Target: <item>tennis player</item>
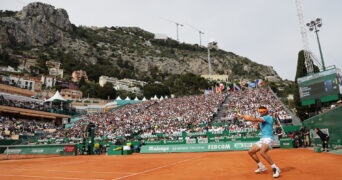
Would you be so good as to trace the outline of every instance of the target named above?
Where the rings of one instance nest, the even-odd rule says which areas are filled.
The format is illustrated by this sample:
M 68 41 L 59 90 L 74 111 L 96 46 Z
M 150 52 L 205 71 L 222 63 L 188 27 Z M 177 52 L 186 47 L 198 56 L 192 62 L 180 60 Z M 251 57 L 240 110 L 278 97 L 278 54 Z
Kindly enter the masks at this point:
M 259 127 L 261 131 L 261 137 L 259 141 L 254 144 L 253 145 L 249 150 L 248 152 L 252 159 L 257 163 L 258 167 L 259 168 L 255 170 L 256 173 L 260 173 L 267 170 L 266 166 L 261 162 L 257 155 L 257 152 L 260 151 L 260 155 L 271 165 L 273 172 L 273 177 L 276 178 L 280 176 L 280 168 L 276 166 L 276 165 L 271 158 L 267 153 L 270 149 L 274 141 L 273 132 L 273 119 L 268 113 L 267 107 L 261 106 L 257 109 L 261 117 L 252 117 L 248 115 L 241 115 L 239 116 L 245 119 L 245 120 L 250 121 L 253 123 L 258 123 Z

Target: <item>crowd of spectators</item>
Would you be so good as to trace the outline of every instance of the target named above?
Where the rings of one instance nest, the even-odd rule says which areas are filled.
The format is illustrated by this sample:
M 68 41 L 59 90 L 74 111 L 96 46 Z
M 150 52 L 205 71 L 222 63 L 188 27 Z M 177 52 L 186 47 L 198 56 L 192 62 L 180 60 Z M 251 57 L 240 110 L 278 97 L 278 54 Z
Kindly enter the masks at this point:
M 97 126 L 95 134 L 96 138 L 106 137 L 110 139 L 120 136 L 127 137 L 135 137 L 138 135 L 142 137 L 148 137 L 157 134 L 164 134 L 173 137 L 180 136 L 184 132 L 190 133 L 199 132 L 213 132 L 215 133 L 224 131 L 239 132 L 249 128 L 253 128 L 252 124 L 246 123 L 236 118 L 238 114 L 246 114 L 254 116 L 258 116 L 257 107 L 261 105 L 268 107 L 273 116 L 281 122 L 289 116 L 277 97 L 276 98 L 269 88 L 259 88 L 255 89 L 247 89 L 241 92 L 235 92 L 212 94 L 205 94 L 158 100 L 154 100 L 144 101 L 140 103 L 126 105 L 108 112 L 88 114 L 76 121 L 68 128 L 55 127 L 54 122 L 50 121 L 43 121 L 9 118 L 1 117 L 2 133 L 6 132 L 12 134 L 36 133 L 40 131 L 48 132 L 50 137 L 55 138 L 63 138 L 74 139 L 85 138 L 87 135 L 85 130 L 88 123 L 93 123 Z M 225 107 L 222 119 L 228 119 L 227 123 L 216 125 L 214 118 L 218 113 L 221 106 Z M 31 105 L 25 107 L 36 107 L 35 104 L 40 104 L 40 102 L 31 99 Z M 11 99 L 11 101 L 18 101 L 17 103 L 25 101 L 25 99 Z M 56 131 L 46 131 L 53 128 Z M 6 95 L 4 99 L 10 99 Z
M 225 114 L 228 120 L 234 119 L 238 114 L 245 114 L 253 116 L 258 117 L 259 115 L 257 108 L 262 105 L 268 108 L 270 114 L 279 122 L 283 124 L 292 122 L 290 114 L 286 110 L 279 99 L 273 94 L 270 88 L 257 88 L 255 89 L 248 89 L 244 91 L 233 92 L 230 97 L 228 102 L 228 106 Z
M 73 112 L 75 110 L 71 107 L 70 107 L 68 103 L 53 102 L 53 101 L 48 102 L 43 100 L 33 98 L 19 95 L 0 92 L 0 105 L 15 107 L 20 108 L 29 109 L 38 111 L 51 112 L 59 112 L 64 114 L 68 114 Z
M 17 118 L 5 116 L 0 116 L 0 139 L 14 139 L 18 138 L 19 135 L 23 135 L 32 136 L 39 134 L 49 134 L 55 131 L 57 127 L 55 126 L 55 122 L 51 120 L 43 120 L 29 119 Z
M 61 129 L 61 127 L 56 127 L 54 120 L 43 120 L 36 118 L 22 118 L 24 117 L 6 115 L 2 114 L 0 117 L 0 139 L 16 139 L 19 135 L 23 135 L 32 136 L 39 134 L 45 134 L 43 135 L 49 134 L 59 128 Z M 43 100 L 35 99 L 21 95 L 5 93 L 6 92 L 0 92 L 0 105 L 13 107 L 17 108 L 21 108 L 39 111 L 45 111 L 49 112 L 51 108 L 61 108 L 52 104 L 46 103 L 45 104 Z
M 228 94 L 223 93 L 221 94 L 215 94 L 190 96 L 160 100 L 155 100 L 145 101 L 141 103 L 127 105 L 112 111 L 104 113 L 89 114 L 85 116 L 80 120 L 75 122 L 74 126 L 63 131 L 59 131 L 55 136 L 60 137 L 65 136 L 69 138 L 80 138 L 85 136 L 84 131 L 84 125 L 90 122 L 94 123 L 97 127 L 96 136 L 101 137 L 132 136 L 136 135 L 147 136 L 159 133 L 168 134 L 180 134 L 184 131 L 202 131 L 206 126 L 202 125 L 208 124 L 212 121 L 213 117 L 217 112 L 219 107 L 221 106 Z
M 13 94 L 3 93 L 5 92 L 0 92 L 0 105 L 15 107 L 29 109 L 41 111 L 45 110 L 44 109 L 44 101 L 36 99 L 33 99 L 29 97 Z

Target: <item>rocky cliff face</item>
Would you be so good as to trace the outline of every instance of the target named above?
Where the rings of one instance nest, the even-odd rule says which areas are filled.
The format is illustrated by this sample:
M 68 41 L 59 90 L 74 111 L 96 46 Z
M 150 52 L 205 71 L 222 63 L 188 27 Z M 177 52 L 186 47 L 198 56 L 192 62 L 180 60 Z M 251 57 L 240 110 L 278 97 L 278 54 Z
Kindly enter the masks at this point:
M 65 69 L 65 73 L 71 74 L 70 71 L 83 69 L 91 71 L 95 81 L 99 75 L 104 75 L 117 77 L 119 72 L 122 77 L 130 73 L 130 78 L 139 78 L 147 75 L 151 75 L 151 71 L 159 71 L 155 74 L 180 74 L 188 72 L 196 74 L 209 74 L 207 48 L 196 45 L 181 44 L 174 40 L 169 39 L 164 41 L 154 39 L 154 34 L 138 28 L 130 27 L 112 27 L 108 28 L 86 27 L 77 27 L 72 25 L 69 20 L 67 12 L 62 9 L 55 9 L 53 6 L 41 3 L 31 3 L 18 12 L 13 16 L 4 16 L 0 17 L 0 51 L 4 51 L 8 52 L 15 57 L 19 57 L 24 54 L 25 57 L 36 58 L 40 57 L 44 55 L 45 59 L 61 62 Z M 248 59 L 229 52 L 218 49 L 211 52 L 211 62 L 212 74 L 229 75 L 229 80 L 244 79 L 263 78 L 267 76 L 272 76 L 280 80 L 280 78 L 272 67 L 258 64 Z M 69 61 L 75 61 L 70 64 Z
M 69 20 L 68 15 L 66 11 L 62 9 L 55 9 L 53 6 L 41 3 L 31 3 L 25 7 L 13 17 L 2 17 L 0 20 L 1 26 L 0 30 L 1 36 L 1 43 L 3 47 L 9 44 L 22 45 L 27 47 L 36 46 L 42 46 L 52 44 L 62 39 L 63 33 L 72 31 L 72 26 Z

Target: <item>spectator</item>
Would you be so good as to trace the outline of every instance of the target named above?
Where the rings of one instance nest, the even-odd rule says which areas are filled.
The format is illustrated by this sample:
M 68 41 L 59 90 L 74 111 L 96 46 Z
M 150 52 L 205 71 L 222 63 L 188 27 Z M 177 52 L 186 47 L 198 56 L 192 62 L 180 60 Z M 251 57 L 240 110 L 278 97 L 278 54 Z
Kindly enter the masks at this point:
M 305 148 L 309 146 L 310 146 L 310 134 L 308 130 L 305 126 L 301 126 L 301 127 L 300 131 L 303 142 L 303 147 Z
M 329 152 L 328 143 L 329 145 L 329 135 L 325 133 L 323 133 L 320 129 L 316 128 L 314 130 L 320 138 L 322 142 L 322 149 L 323 147 L 322 151 Z

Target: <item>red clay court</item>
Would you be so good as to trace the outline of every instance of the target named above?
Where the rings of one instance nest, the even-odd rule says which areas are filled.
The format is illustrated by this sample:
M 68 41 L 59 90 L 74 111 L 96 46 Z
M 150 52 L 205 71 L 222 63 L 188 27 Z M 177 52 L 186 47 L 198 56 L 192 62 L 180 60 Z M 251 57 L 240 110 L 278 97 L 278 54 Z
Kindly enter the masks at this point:
M 228 179 L 244 179 L 263 180 L 272 179 L 272 172 L 269 165 L 267 172 L 260 174 L 253 173 L 257 166 L 248 155 L 246 151 L 231 151 L 227 152 L 184 153 L 152 154 L 144 154 L 134 153 L 133 155 L 115 156 L 99 155 L 85 156 L 70 156 L 46 158 L 23 159 L 13 160 L 4 160 L 0 161 L 0 180 L 40 180 L 44 179 L 77 180 L 111 180 L 128 179 L 157 180 L 165 179 L 169 180 Z M 269 152 L 269 153 L 282 171 L 281 176 L 277 179 L 296 179 L 325 180 L 342 179 L 342 156 L 338 154 L 328 153 L 318 153 L 308 149 L 275 149 Z

